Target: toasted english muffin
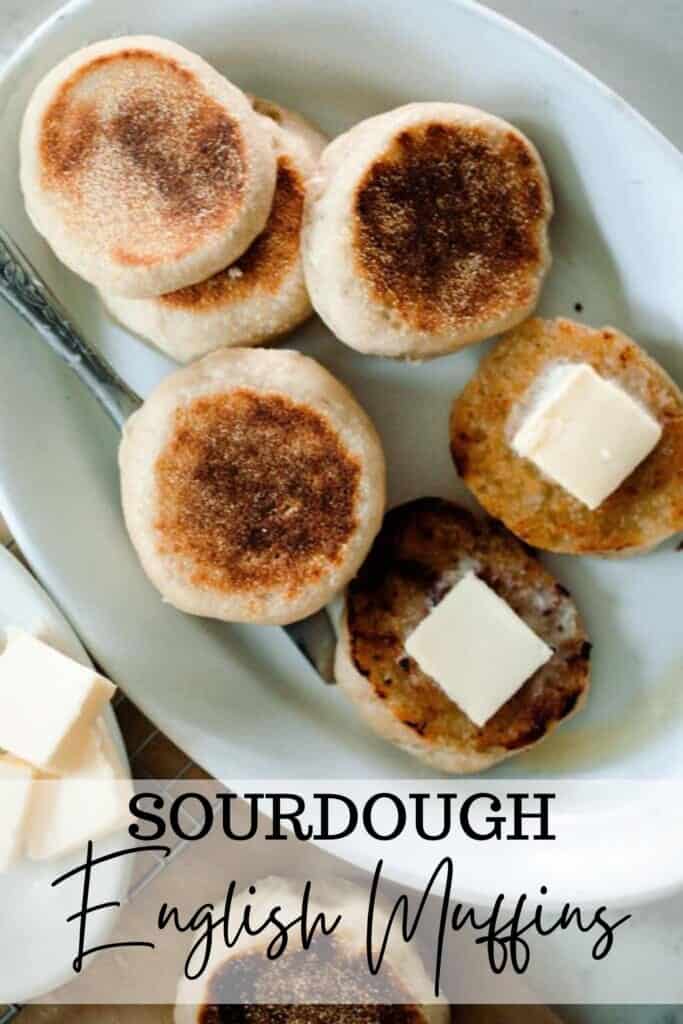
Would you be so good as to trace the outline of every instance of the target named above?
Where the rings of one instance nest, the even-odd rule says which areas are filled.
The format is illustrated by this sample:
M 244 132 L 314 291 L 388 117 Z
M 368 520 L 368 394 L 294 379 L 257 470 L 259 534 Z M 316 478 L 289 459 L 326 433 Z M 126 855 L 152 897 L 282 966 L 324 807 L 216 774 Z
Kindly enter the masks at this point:
M 137 300 L 109 294 L 101 295 L 106 307 L 123 325 L 155 345 L 178 362 L 188 362 L 220 347 L 251 346 L 275 340 L 305 321 L 313 313 L 304 280 L 300 250 L 300 234 L 306 186 L 325 144 L 324 137 L 297 115 L 268 101 L 253 99 L 254 109 L 268 111 L 269 124 L 274 136 L 277 159 L 277 178 L 273 203 L 265 228 L 236 262 L 205 281 L 156 298 Z
M 345 609 L 337 651 L 335 671 L 338 684 L 358 706 L 363 717 L 377 733 L 440 771 L 462 774 L 481 771 L 540 742 L 561 722 L 581 708 L 589 690 L 591 644 L 572 597 L 516 539 L 496 522 L 478 520 L 467 510 L 442 499 L 426 498 L 407 503 L 388 512 L 366 561 L 347 589 Z M 406 639 L 433 608 L 469 572 L 473 572 L 499 595 L 555 653 L 482 727 L 477 727 L 405 651 Z
M 525 319 L 535 307 L 550 260 L 547 227 L 554 207 L 547 176 L 537 149 L 517 129 L 491 114 L 454 103 L 413 103 L 362 122 L 328 145 L 308 193 L 303 234 L 305 275 L 314 308 L 339 339 L 363 353 L 421 359 L 444 354 L 484 339 Z
M 633 341 L 614 328 L 593 329 L 562 318 L 552 321 L 532 319 L 502 339 L 455 401 L 451 415 L 451 452 L 460 476 L 490 514 L 503 521 L 512 532 L 534 547 L 563 553 L 605 555 L 631 554 L 651 548 L 683 528 L 683 395 L 664 370 Z M 597 509 L 591 510 L 556 483 L 544 476 L 530 460 L 520 457 L 511 446 L 511 436 L 521 407 L 537 380 L 557 362 L 582 362 L 591 365 L 601 376 L 613 380 L 650 412 L 663 428 L 663 436 L 653 451 Z
M 143 36 L 118 38 L 94 44 L 70 56 L 47 74 L 34 91 L 25 115 L 21 135 L 21 183 L 29 218 L 66 265 L 102 290 L 134 298 L 159 295 L 206 279 L 238 258 L 266 224 L 272 201 L 277 170 L 271 134 L 244 94 L 200 58 L 170 41 Z
M 381 444 L 369 419 L 344 386 L 315 361 L 291 350 L 222 349 L 168 376 L 125 425 L 119 453 L 123 508 L 128 530 L 145 571 L 165 599 L 184 612 L 232 621 L 282 624 L 298 620 L 320 609 L 356 573 L 380 525 L 385 503 L 385 469 Z
M 201 979 L 182 978 L 178 986 L 175 1019 L 176 1024 L 228 1024 L 286 1024 L 305 1021 L 311 1024 L 417 1024 L 449 1024 L 450 1010 L 443 999 L 434 998 L 434 986 L 414 945 L 390 938 L 379 975 L 369 973 L 366 932 L 369 893 L 349 882 L 320 879 L 313 881 L 308 911 L 310 922 L 323 915 L 328 928 L 339 917 L 338 925 L 329 937 L 321 936 L 319 928 L 307 949 L 302 946 L 300 934 L 292 928 L 284 954 L 268 961 L 265 950 L 275 934 L 269 928 L 258 934 L 243 932 L 231 948 L 217 941 Z M 231 918 L 240 921 L 247 907 L 251 907 L 251 920 L 264 921 L 275 906 L 281 909 L 281 920 L 289 921 L 301 914 L 304 881 L 273 877 L 258 881 L 231 901 Z M 378 955 L 377 943 L 389 929 L 389 913 L 379 902 L 373 912 L 376 937 L 373 952 Z

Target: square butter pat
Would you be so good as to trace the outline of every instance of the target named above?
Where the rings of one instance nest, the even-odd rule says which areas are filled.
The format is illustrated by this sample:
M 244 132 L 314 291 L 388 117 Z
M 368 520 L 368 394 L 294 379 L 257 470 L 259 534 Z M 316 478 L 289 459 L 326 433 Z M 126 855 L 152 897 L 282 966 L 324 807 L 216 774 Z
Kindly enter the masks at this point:
M 0 755 L 0 873 L 8 870 L 22 855 L 33 793 L 36 773 L 32 767 L 8 754 Z
M 96 841 L 125 827 L 130 817 L 129 802 L 133 794 L 132 783 L 126 778 L 119 758 L 104 724 L 101 719 L 91 728 L 82 750 L 80 762 L 71 774 L 58 779 L 41 778 L 36 783 L 36 796 L 33 804 L 27 847 L 29 857 L 34 860 L 54 859 L 76 850 L 84 853 L 88 840 Z
M 508 699 L 544 664 L 552 657 L 553 652 L 501 598 L 473 573 L 468 573 L 416 628 L 406 641 L 405 650 L 477 726 L 483 726 Z
M 662 427 L 648 412 L 616 384 L 603 378 L 587 363 L 553 367 L 537 399 L 512 441 L 512 447 L 520 455 L 529 459 L 544 473 L 592 510 L 598 508 L 624 481 L 657 445 L 662 435 Z
M 70 764 L 78 758 L 87 732 L 115 692 L 115 687 L 92 669 L 81 665 L 29 634 L 18 631 L 13 633 L 0 659 L 0 746 L 17 757 L 46 772 L 58 774 L 69 769 Z

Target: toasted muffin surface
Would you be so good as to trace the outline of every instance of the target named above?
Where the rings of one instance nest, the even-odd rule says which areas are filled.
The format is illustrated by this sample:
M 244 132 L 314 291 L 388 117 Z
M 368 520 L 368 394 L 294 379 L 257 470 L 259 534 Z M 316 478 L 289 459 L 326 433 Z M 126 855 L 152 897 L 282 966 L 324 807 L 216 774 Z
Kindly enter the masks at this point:
M 185 363 L 222 347 L 251 346 L 274 341 L 306 320 L 313 311 L 304 281 L 300 247 L 304 200 L 309 180 L 325 142 L 324 137 L 310 124 L 291 111 L 267 103 L 267 109 L 276 111 L 277 117 L 258 114 L 260 101 L 253 99 L 252 104 L 273 140 L 277 161 L 276 186 L 271 209 L 264 229 L 237 260 L 201 282 L 148 300 L 127 299 L 110 293 L 101 294 L 106 307 L 121 324 L 157 346 L 177 361 Z
M 381 980 L 376 981 L 369 976 L 367 958 L 362 952 L 348 953 L 341 944 L 317 938 L 308 949 L 286 954 L 263 970 L 263 956 L 260 952 L 227 961 L 215 971 L 208 983 L 208 1003 L 202 1007 L 198 1016 L 199 1024 L 264 1024 L 306 1020 L 312 1024 L 416 1024 L 425 1019 L 417 1008 L 406 1001 L 409 995 L 392 969 L 383 967 Z
M 348 692 L 364 707 L 370 722 L 379 732 L 444 770 L 477 771 L 535 743 L 580 706 L 588 691 L 590 647 L 585 629 L 570 595 L 520 543 L 495 522 L 478 520 L 467 510 L 440 499 L 427 498 L 409 503 L 390 511 L 365 563 L 347 590 L 345 630 L 348 657 L 357 674 Z M 469 571 L 473 571 L 489 586 L 556 652 L 482 728 L 477 727 L 405 651 L 405 640 L 445 594 Z
M 671 379 L 636 343 L 613 328 L 595 329 L 564 320 L 548 321 L 533 319 L 508 334 L 489 355 L 454 404 L 451 416 L 451 451 L 459 474 L 491 515 L 503 521 L 518 537 L 538 548 L 577 554 L 610 554 L 650 547 L 683 528 L 683 396 Z M 539 471 L 531 461 L 519 457 L 510 446 L 511 431 L 536 380 L 557 361 L 588 363 L 601 375 L 614 381 L 650 411 L 663 427 L 663 437 L 655 449 L 599 508 L 592 511 Z
M 401 130 L 381 156 L 373 162 L 358 185 L 355 204 L 355 249 L 357 265 L 377 300 L 388 305 L 402 320 L 419 331 L 441 331 L 468 321 L 491 320 L 512 307 L 527 306 L 534 296 L 534 278 L 546 261 L 538 229 L 547 220 L 549 203 L 545 177 L 523 136 L 510 131 L 500 139 L 479 125 L 429 121 Z
M 34 90 L 23 118 L 20 143 L 20 177 L 27 212 L 32 222 L 67 266 L 103 291 L 133 299 L 151 298 L 205 279 L 237 259 L 265 226 L 272 202 L 276 164 L 271 126 L 253 110 L 245 95 L 197 55 L 168 40 L 150 36 L 130 36 L 104 40 L 73 53 L 45 75 Z
M 276 185 L 272 208 L 265 228 L 243 255 L 232 265 L 203 282 L 161 296 L 158 301 L 163 305 L 200 312 L 219 310 L 244 300 L 254 293 L 274 294 L 299 257 L 299 237 L 305 192 L 305 182 L 301 172 L 290 158 L 283 154 L 278 159 Z
M 310 920 L 322 915 L 327 922 L 338 921 L 332 935 L 322 935 L 319 931 L 305 944 L 294 930 L 284 953 L 264 969 L 272 931 L 243 931 L 229 948 L 215 943 L 202 978 L 180 978 L 175 1009 L 175 1024 L 259 1024 L 309 1021 L 314 1024 L 447 1024 L 451 1013 L 444 999 L 434 997 L 434 984 L 415 945 L 391 941 L 386 947 L 381 972 L 374 976 L 368 969 L 365 928 L 368 902 L 367 893 L 353 884 L 337 879 L 316 879 L 309 899 Z M 273 877 L 256 882 L 232 901 L 235 914 L 247 905 L 264 913 L 277 905 L 284 914 L 301 914 L 301 881 Z M 380 938 L 390 926 L 389 909 L 380 898 L 374 905 L 375 934 L 371 938 L 373 949 L 379 951 Z
M 166 258 L 169 250 L 182 253 L 198 236 L 230 224 L 243 197 L 247 158 L 239 125 L 222 104 L 209 95 L 192 72 L 167 55 L 137 47 L 97 57 L 77 69 L 63 84 L 44 115 L 39 139 L 43 186 L 57 196 L 64 214 L 76 227 L 100 233 L 117 261 L 126 264 L 143 264 Z
M 371 422 L 346 388 L 317 362 L 297 352 L 280 349 L 223 348 L 167 376 L 126 423 L 119 450 L 123 510 L 128 531 L 146 573 L 166 600 L 182 611 L 229 621 L 286 624 L 318 611 L 349 581 L 363 560 L 380 525 L 385 503 L 385 467 L 381 443 Z
M 510 124 L 488 112 L 452 102 L 411 103 L 360 122 L 327 146 L 307 195 L 302 236 L 304 269 L 313 307 L 339 339 L 360 352 L 411 359 L 433 358 L 484 340 L 522 321 L 532 313 L 551 262 L 548 227 L 554 209 L 551 189 L 541 157 L 530 140 Z
M 189 563 L 191 583 L 217 591 L 243 592 L 276 586 L 292 598 L 341 560 L 342 550 L 357 527 L 357 498 L 360 474 L 359 462 L 346 451 L 330 423 L 316 410 L 277 394 L 261 394 L 244 388 L 217 395 L 201 397 L 177 409 L 173 430 L 155 465 L 158 511 L 155 525 L 160 553 Z

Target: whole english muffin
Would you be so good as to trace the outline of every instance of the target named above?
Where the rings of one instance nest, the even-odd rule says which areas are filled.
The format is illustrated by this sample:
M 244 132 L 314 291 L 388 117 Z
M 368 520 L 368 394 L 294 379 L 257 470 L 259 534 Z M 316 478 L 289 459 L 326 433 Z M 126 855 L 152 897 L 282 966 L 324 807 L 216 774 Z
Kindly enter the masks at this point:
M 312 309 L 304 280 L 300 249 L 300 235 L 306 186 L 325 144 L 324 137 L 297 115 L 268 101 L 253 99 L 254 109 L 268 111 L 269 129 L 273 133 L 277 160 L 277 177 L 273 203 L 265 228 L 238 260 L 207 280 L 169 294 L 149 299 L 129 299 L 111 294 L 102 295 L 105 306 L 123 325 L 148 340 L 177 361 L 184 363 L 224 346 L 252 346 L 275 340 L 311 316 Z
M 184 612 L 232 621 L 283 624 L 298 620 L 320 609 L 355 574 L 379 528 L 385 504 L 385 469 L 381 444 L 370 420 L 343 385 L 315 361 L 291 350 L 222 349 L 168 376 L 125 425 L 119 453 L 123 507 L 127 528 L 145 571 L 165 599 Z
M 593 329 L 562 318 L 550 322 L 534 318 L 504 337 L 488 356 L 452 407 L 450 430 L 452 455 L 460 476 L 490 514 L 504 522 L 516 535 L 533 547 L 572 554 L 623 555 L 651 548 L 683 528 L 683 395 L 664 370 L 632 340 L 613 328 Z M 600 375 L 615 382 L 650 412 L 663 428 L 663 436 L 654 450 L 597 509 L 591 510 L 514 451 L 510 443 L 534 384 L 551 366 L 562 363 L 589 363 Z
M 468 510 L 440 498 L 423 498 L 390 510 L 366 560 L 348 589 L 335 666 L 336 681 L 358 706 L 365 720 L 380 735 L 439 770 L 456 773 L 478 772 L 536 744 L 583 705 L 589 689 L 591 646 L 575 604 L 568 593 L 525 548 L 498 523 L 476 519 Z M 503 599 L 555 653 L 482 727 L 477 727 L 405 651 L 405 641 L 438 602 L 469 572 L 473 572 Z
M 137 298 L 154 296 L 202 281 L 238 258 L 267 223 L 277 174 L 271 135 L 243 93 L 199 57 L 170 41 L 142 36 L 113 39 L 84 48 L 60 63 L 37 85 L 27 108 L 21 132 L 21 183 L 29 217 L 63 262 L 82 277 L 106 291 Z
M 177 991 L 174 1024 L 376 1024 L 449 1024 L 450 1010 L 443 998 L 434 998 L 434 985 L 415 946 L 390 937 L 380 972 L 374 976 L 369 972 L 367 947 L 368 891 L 351 883 L 339 880 L 316 879 L 312 885 L 307 919 L 311 922 L 323 914 L 328 927 L 339 917 L 338 924 L 330 936 L 322 936 L 319 927 L 305 949 L 299 932 L 292 928 L 285 951 L 276 959 L 267 960 L 266 949 L 274 934 L 270 928 L 256 934 L 243 931 L 233 945 L 215 942 L 206 970 L 199 979 L 181 978 Z M 280 919 L 288 922 L 301 915 L 303 880 L 272 877 L 256 881 L 231 902 L 231 920 L 240 921 L 247 907 L 252 907 L 251 920 L 263 921 L 274 907 L 281 908 Z M 390 925 L 388 909 L 379 901 L 373 912 L 374 934 L 373 951 L 377 957 L 379 944 Z
M 328 145 L 308 194 L 303 236 L 305 276 L 315 309 L 341 341 L 362 352 L 419 359 L 444 354 L 484 339 L 525 319 L 535 307 L 550 261 L 547 228 L 554 207 L 547 176 L 537 149 L 517 129 L 494 115 L 454 103 L 413 103 L 362 122 Z

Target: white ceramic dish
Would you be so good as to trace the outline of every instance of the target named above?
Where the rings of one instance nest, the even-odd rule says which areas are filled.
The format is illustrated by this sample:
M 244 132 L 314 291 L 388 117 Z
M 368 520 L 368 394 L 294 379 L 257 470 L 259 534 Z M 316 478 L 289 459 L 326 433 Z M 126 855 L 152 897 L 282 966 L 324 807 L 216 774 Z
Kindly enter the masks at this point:
M 517 124 L 538 144 L 549 166 L 558 208 L 553 227 L 554 266 L 542 298 L 541 313 L 573 315 L 594 324 L 613 323 L 638 339 L 683 382 L 683 157 L 616 95 L 547 45 L 468 0 L 430 0 L 418 10 L 405 0 L 320 3 L 315 0 L 197 0 L 185 5 L 166 0 L 75 0 L 33 36 L 15 57 L 0 87 L 0 128 L 8 145 L 0 171 L 0 219 L 27 251 L 88 334 L 143 395 L 173 364 L 108 322 L 91 290 L 62 268 L 32 231 L 21 208 L 14 141 L 30 90 L 46 70 L 73 49 L 101 37 L 130 32 L 162 33 L 196 50 L 243 87 L 300 109 L 332 135 L 360 118 L 412 99 L 453 99 L 485 107 Z M 71 617 L 93 654 L 151 718 L 208 771 L 222 777 L 424 777 L 421 765 L 370 735 L 338 692 L 322 686 L 280 630 L 218 624 L 185 618 L 162 604 L 141 573 L 128 542 L 119 509 L 115 432 L 79 384 L 7 309 L 0 309 L 4 363 L 0 383 L 0 506 L 38 573 Z M 683 775 L 683 639 L 680 628 L 681 559 L 674 540 L 649 557 L 622 562 L 554 558 L 547 560 L 578 599 L 595 642 L 594 689 L 588 710 L 535 751 L 497 770 L 504 778 L 538 775 L 641 777 Z M 451 399 L 473 372 L 483 347 L 420 366 L 405 366 L 353 354 L 314 322 L 288 342 L 315 356 L 347 382 L 375 419 L 388 452 L 391 503 L 424 494 L 463 497 L 447 452 L 447 418 Z M 474 859 L 464 869 L 468 894 L 486 900 L 500 885 L 484 859 Z M 507 859 L 508 885 L 535 885 L 537 867 L 522 850 Z M 655 870 L 635 888 L 644 896 L 683 882 L 683 865 L 679 874 Z M 577 864 L 568 856 L 561 877 L 571 893 Z M 595 895 L 607 897 L 610 885 L 595 873 Z M 390 863 L 395 876 L 412 878 L 409 864 Z
M 80 883 L 78 878 L 51 889 L 51 882 L 71 867 L 77 866 L 80 858 L 76 856 L 48 862 L 23 862 L 7 874 L 0 874 L 0 1005 L 9 1002 L 21 1002 L 52 990 L 72 977 L 71 962 L 77 947 L 77 924 L 65 920 L 79 908 Z M 76 660 L 88 663 L 88 656 L 69 624 L 32 576 L 6 549 L 0 547 L 0 634 L 9 626 L 16 626 L 39 635 Z M 127 861 L 114 861 L 98 869 L 92 878 L 101 899 L 120 900 L 126 895 L 131 870 Z M 93 946 L 103 943 L 115 920 L 114 912 L 90 915 L 88 943 Z M 123 765 L 128 769 L 127 756 L 113 711 L 108 708 L 106 722 Z M 90 904 L 98 902 L 94 892 Z

